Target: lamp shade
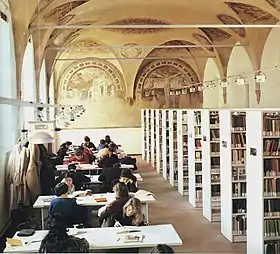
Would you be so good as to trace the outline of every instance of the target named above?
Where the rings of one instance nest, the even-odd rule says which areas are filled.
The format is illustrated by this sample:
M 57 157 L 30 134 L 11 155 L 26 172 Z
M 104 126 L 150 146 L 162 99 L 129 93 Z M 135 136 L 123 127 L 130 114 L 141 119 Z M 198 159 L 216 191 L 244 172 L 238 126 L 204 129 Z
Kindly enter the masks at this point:
M 46 132 L 42 132 L 44 131 L 40 132 L 37 132 L 32 136 L 29 138 L 30 143 L 35 144 L 42 144 L 51 143 L 55 140 L 54 139 L 51 135 Z

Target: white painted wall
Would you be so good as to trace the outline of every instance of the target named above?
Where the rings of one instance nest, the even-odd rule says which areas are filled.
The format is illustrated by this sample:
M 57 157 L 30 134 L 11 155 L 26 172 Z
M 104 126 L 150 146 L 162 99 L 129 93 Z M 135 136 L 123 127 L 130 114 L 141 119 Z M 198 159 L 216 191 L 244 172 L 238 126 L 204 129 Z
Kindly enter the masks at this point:
M 137 128 L 125 128 L 91 129 L 85 129 L 67 130 L 63 130 L 57 133 L 57 144 L 58 146 L 67 140 L 71 141 L 75 144 L 80 145 L 83 141 L 85 135 L 89 136 L 92 142 L 97 146 L 99 143 L 100 139 L 104 139 L 105 135 L 110 135 L 112 140 L 117 144 L 121 144 L 123 148 L 127 154 L 142 154 L 141 131 L 141 127 Z
M 272 69 L 268 71 L 264 71 L 267 77 L 266 83 L 261 84 L 261 99 L 259 107 L 280 107 L 280 84 L 279 80 L 280 74 L 280 67 L 274 69 L 275 66 L 279 66 L 280 56 L 280 28 L 273 28 L 268 38 L 264 47 L 262 58 L 261 67 L 262 70 L 268 69 Z
M 203 100 L 204 98 L 203 104 L 203 108 L 219 108 L 221 103 L 223 103 L 223 94 L 222 89 L 219 85 L 219 83 L 217 83 L 217 87 L 214 89 L 208 89 L 204 90 L 203 95 Z M 219 71 L 215 62 L 211 57 L 207 61 L 205 68 L 203 82 L 206 82 L 214 80 L 222 78 L 220 77 Z
M 3 228 L 7 223 L 9 219 L 9 209 L 8 200 L 4 197 L 6 197 L 5 181 L 5 164 L 7 153 L 11 150 L 15 143 L 17 139 L 18 113 L 18 109 L 15 107 L 7 105 L 0 105 L 0 151 L 0 233 L 3 229 Z M 15 62 L 15 57 L 13 43 L 14 43 L 12 31 L 12 24 L 10 18 L 10 14 L 7 10 L 7 14 L 9 21 L 7 23 L 0 19 L 0 35 L 1 39 L 0 54 L 0 96 L 12 98 L 16 98 L 16 77 L 14 73 L 16 73 Z
M 252 101 L 256 101 L 254 92 L 255 94 L 254 74 L 253 73 L 249 74 L 246 74 L 245 77 L 249 85 L 241 86 L 236 85 L 236 77 L 228 79 L 230 86 L 227 88 L 228 92 L 227 98 L 228 98 L 227 104 L 224 106 L 227 108 L 240 108 L 253 106 L 256 104 Z M 237 75 L 238 74 L 252 72 L 254 71 L 251 61 L 244 47 L 239 46 L 234 48 L 230 57 L 228 65 L 227 76 Z

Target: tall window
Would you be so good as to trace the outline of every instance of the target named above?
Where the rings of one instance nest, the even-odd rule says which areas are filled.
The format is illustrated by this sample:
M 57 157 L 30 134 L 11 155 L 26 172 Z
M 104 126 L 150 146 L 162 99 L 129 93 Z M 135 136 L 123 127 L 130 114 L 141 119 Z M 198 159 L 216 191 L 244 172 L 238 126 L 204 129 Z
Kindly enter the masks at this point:
M 45 59 L 42 64 L 40 73 L 39 88 L 40 102 L 44 103 L 48 103 L 47 96 L 47 86 L 46 82 L 47 82 L 46 72 L 46 68 Z M 47 120 L 47 110 L 45 107 L 42 113 L 43 113 L 43 120 Z

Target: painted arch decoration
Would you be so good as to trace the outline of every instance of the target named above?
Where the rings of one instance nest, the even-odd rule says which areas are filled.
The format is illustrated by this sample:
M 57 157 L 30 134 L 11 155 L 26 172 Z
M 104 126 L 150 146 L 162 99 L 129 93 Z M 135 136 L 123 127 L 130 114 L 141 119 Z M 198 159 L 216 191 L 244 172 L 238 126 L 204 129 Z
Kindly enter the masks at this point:
M 202 92 L 198 92 L 190 94 L 170 95 L 170 91 L 174 89 L 179 89 L 186 86 L 199 83 L 200 81 L 198 76 L 192 67 L 188 64 L 181 60 L 176 59 L 172 60 L 155 60 L 144 65 L 139 71 L 136 77 L 136 80 L 134 88 L 134 97 L 137 104 L 142 104 L 141 107 L 160 108 L 181 108 L 202 107 Z

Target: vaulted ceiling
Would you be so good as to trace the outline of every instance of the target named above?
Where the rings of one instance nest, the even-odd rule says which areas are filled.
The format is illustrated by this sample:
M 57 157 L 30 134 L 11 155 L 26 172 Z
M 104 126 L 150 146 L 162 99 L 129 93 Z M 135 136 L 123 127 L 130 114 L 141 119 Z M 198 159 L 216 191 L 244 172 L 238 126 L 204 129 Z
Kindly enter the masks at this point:
M 221 72 L 225 72 L 232 47 L 217 47 L 208 45 L 233 45 L 239 42 L 245 47 L 255 68 L 259 67 L 262 49 L 270 29 L 250 28 L 195 28 L 175 29 L 153 28 L 140 29 L 134 28 L 127 29 L 121 28 L 108 29 L 77 27 L 87 25 L 144 25 L 209 24 L 276 24 L 280 19 L 280 4 L 278 7 L 278 0 L 233 0 L 227 1 L 219 0 L 122 0 L 28 0 L 28 5 L 25 1 L 9 0 L 12 16 L 16 49 L 18 76 L 19 80 L 24 51 L 28 38 L 32 33 L 35 49 L 35 60 L 37 76 L 43 59 L 47 59 L 48 74 L 50 75 L 55 58 L 77 54 L 77 47 L 83 47 L 84 43 L 90 43 L 91 47 L 98 45 L 161 45 L 169 41 L 174 41 L 182 45 L 182 40 L 185 45 L 199 45 L 201 49 L 188 48 L 194 58 L 198 57 L 202 54 L 211 56 L 216 55 L 219 61 L 218 65 Z M 70 25 L 66 30 L 54 26 Z M 145 55 L 149 54 L 154 48 L 145 49 Z M 117 56 L 116 49 L 111 49 L 112 53 Z M 75 29 L 71 26 L 76 25 Z

